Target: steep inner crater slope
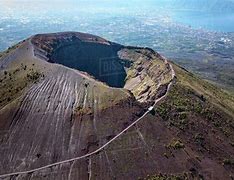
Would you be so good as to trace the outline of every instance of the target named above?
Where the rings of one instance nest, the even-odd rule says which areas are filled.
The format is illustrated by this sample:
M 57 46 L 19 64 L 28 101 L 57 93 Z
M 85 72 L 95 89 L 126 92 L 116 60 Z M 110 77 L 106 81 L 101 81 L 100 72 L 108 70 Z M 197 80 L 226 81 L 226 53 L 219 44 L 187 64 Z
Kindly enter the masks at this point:
M 92 37 L 86 37 L 83 35 L 75 33 L 74 34 L 64 34 L 56 36 L 56 39 L 50 40 L 51 36 L 37 36 L 33 39 L 33 43 L 37 46 L 38 50 L 36 53 L 40 56 L 46 58 L 47 61 L 64 65 L 68 67 L 76 69 L 80 71 L 87 72 L 88 74 L 112 87 L 120 87 L 120 88 L 124 86 L 124 81 L 126 77 L 126 73 L 124 67 L 124 62 L 121 61 L 117 54 L 121 47 L 120 45 L 109 42 L 98 37 L 90 36 Z

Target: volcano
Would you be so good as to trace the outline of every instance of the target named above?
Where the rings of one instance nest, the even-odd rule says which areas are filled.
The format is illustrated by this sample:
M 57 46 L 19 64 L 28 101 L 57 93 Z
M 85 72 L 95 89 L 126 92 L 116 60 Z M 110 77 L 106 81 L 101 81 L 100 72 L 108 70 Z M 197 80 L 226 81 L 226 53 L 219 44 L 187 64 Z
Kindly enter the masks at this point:
M 0 54 L 0 145 L 0 178 L 7 179 L 129 179 L 228 179 L 233 177 L 234 167 L 234 97 L 230 94 L 201 79 L 170 61 L 153 50 L 149 48 L 126 46 L 115 43 L 94 35 L 75 32 L 61 32 L 63 33 L 41 34 L 35 35 L 19 43 Z

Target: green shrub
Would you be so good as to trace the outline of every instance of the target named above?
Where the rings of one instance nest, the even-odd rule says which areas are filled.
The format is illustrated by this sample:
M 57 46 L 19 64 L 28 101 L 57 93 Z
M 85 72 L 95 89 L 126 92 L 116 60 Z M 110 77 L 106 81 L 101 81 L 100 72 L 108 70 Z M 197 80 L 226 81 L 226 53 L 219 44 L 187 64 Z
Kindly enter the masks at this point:
M 205 138 L 204 138 L 202 134 L 197 134 L 193 137 L 195 138 L 195 142 L 201 145 L 205 144 L 204 143 Z
M 41 76 L 42 78 L 42 74 L 36 71 L 33 70 L 31 71 L 27 74 L 27 78 L 29 81 L 36 82 L 38 81 Z
M 179 140 L 173 139 L 167 147 L 170 148 L 177 149 L 181 149 L 185 147 L 185 145 Z
M 224 159 L 223 161 L 223 165 L 228 165 L 233 166 L 234 164 L 234 160 L 232 159 Z

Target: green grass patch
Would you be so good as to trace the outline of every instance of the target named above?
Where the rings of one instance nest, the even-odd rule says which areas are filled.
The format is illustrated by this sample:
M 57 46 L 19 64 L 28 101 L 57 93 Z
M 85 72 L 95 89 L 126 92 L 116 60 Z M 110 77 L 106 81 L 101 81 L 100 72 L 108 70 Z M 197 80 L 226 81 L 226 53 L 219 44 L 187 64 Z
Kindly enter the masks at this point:
M 21 66 L 15 68 L 10 70 L 5 70 L 1 72 L 0 71 L 1 76 L 0 81 L 0 108 L 7 104 L 19 96 L 24 88 L 33 83 L 37 83 L 40 79 L 42 77 L 44 77 L 44 75 L 36 70 L 37 69 L 28 69 L 24 67 L 26 66 L 21 64 Z

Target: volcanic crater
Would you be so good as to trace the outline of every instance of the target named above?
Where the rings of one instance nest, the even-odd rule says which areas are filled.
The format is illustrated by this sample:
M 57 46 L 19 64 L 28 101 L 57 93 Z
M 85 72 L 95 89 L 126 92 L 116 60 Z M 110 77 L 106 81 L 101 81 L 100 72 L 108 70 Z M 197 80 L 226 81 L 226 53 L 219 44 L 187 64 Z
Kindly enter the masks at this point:
M 96 80 L 100 81 L 113 88 L 124 88 L 130 90 L 139 102 L 151 101 L 152 102 L 161 94 L 165 93 L 165 87 L 171 80 L 171 68 L 159 54 L 148 48 L 132 47 L 126 47 L 122 45 L 108 41 L 97 36 L 80 33 L 70 32 L 68 33 L 58 33 L 47 35 L 37 35 L 33 37 L 31 41 L 34 46 L 34 54 L 38 57 L 52 63 L 60 64 L 80 71 Z

